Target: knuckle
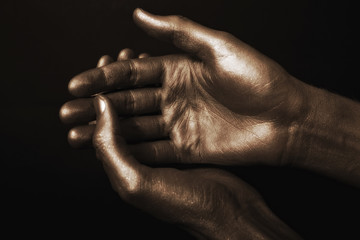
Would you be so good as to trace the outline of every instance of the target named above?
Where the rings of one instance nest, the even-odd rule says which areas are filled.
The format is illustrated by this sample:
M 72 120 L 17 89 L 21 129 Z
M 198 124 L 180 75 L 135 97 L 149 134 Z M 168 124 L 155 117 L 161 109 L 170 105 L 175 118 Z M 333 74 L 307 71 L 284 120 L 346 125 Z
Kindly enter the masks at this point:
M 104 144 L 102 143 L 104 142 L 101 136 L 98 135 L 100 134 L 95 134 L 92 139 L 92 142 L 95 149 L 98 154 L 98 150 L 100 150 Z
M 216 34 L 218 37 L 220 39 L 224 41 L 227 41 L 235 37 L 230 33 L 229 32 L 216 30 Z
M 139 81 L 138 72 L 138 68 L 135 62 L 136 61 L 134 61 L 130 59 L 129 62 L 129 80 L 131 85 L 137 85 L 138 81 Z
M 113 146 L 113 138 L 112 134 L 106 131 L 103 131 L 99 132 L 94 132 L 92 140 L 93 146 L 97 152 L 101 153 L 104 152 L 104 153 L 108 151 L 109 147 Z
M 213 43 L 210 47 L 212 51 L 216 52 L 220 51 L 224 51 L 224 49 L 227 49 L 229 51 L 234 51 L 231 49 L 235 46 L 233 44 L 235 39 L 236 39 L 232 34 L 228 33 L 229 32 L 215 30 L 214 39 Z
M 135 199 L 139 199 L 144 191 L 145 183 L 146 182 L 144 177 L 141 171 L 136 171 L 132 177 L 128 179 L 118 178 L 117 189 L 115 189 L 124 200 L 128 201 L 132 201 Z
M 164 119 L 161 117 L 157 117 L 159 118 L 154 119 L 154 124 L 153 124 L 157 134 L 160 136 L 164 136 L 166 135 L 165 130 L 166 127 Z
M 182 38 L 184 33 L 183 33 L 182 29 L 183 30 L 188 21 L 188 19 L 180 15 L 173 15 L 169 17 L 170 19 L 171 29 L 171 31 L 172 29 L 170 37 L 172 41 L 176 41 L 175 42 Z
M 130 90 L 131 91 L 127 91 L 124 95 L 124 99 L 123 104 L 124 110 L 126 114 L 132 114 L 135 110 L 136 105 L 135 100 L 134 92 Z
M 181 24 L 188 20 L 187 18 L 181 15 L 174 15 L 170 16 L 171 23 L 172 22 L 176 24 Z
M 190 163 L 190 160 L 189 162 L 187 156 L 180 151 L 175 145 L 173 142 L 170 142 L 170 148 L 172 152 L 173 150 L 174 156 L 174 161 L 180 163 Z
M 99 72 L 100 78 L 104 79 L 104 85 L 106 86 L 110 86 L 114 83 L 111 82 L 113 81 L 111 71 L 109 70 L 105 67 L 103 68 L 98 68 Z
M 155 162 L 158 158 L 159 160 L 160 154 L 159 155 L 160 151 L 159 146 L 158 144 L 153 144 L 155 145 L 151 145 L 151 149 L 150 150 L 152 153 L 152 155 Z
M 162 103 L 163 94 L 163 90 L 161 88 L 154 91 L 154 93 L 155 93 L 153 97 L 154 105 L 154 106 L 161 107 Z
M 229 33 L 224 31 L 220 31 L 216 30 L 216 35 L 215 33 L 216 38 L 216 42 L 215 40 L 213 46 L 213 50 L 215 50 L 219 48 L 221 49 L 227 46 L 231 46 L 235 38 L 232 34 Z
M 143 191 L 143 187 L 142 180 L 139 174 L 137 177 L 138 178 L 136 183 L 127 183 L 125 188 L 125 192 L 127 196 L 127 197 L 136 198 L 140 196 Z
M 143 123 L 141 120 L 142 119 L 137 118 L 133 118 L 133 119 L 130 120 L 132 121 L 128 121 L 129 127 L 130 129 L 135 131 L 137 132 L 141 131 Z

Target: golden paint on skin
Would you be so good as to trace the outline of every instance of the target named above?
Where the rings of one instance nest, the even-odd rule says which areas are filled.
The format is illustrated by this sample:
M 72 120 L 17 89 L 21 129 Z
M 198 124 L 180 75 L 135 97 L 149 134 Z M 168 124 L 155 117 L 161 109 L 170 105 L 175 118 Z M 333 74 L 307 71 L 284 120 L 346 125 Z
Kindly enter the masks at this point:
M 68 107 L 68 104 L 64 104 L 61 108 L 59 114 L 60 118 L 64 121 L 66 121 L 67 118 L 73 114 L 73 112 L 75 112 L 74 108 Z
M 99 101 L 99 108 L 100 112 L 104 112 L 106 108 L 105 102 L 103 101 Z
M 72 128 L 69 132 L 68 137 L 70 139 L 78 139 L 79 137 L 78 131 L 76 131 L 73 129 Z
M 140 182 L 140 178 L 137 171 L 136 171 L 130 166 L 125 166 L 123 163 L 118 165 L 121 165 L 115 169 L 117 169 L 117 174 L 122 176 L 120 177 L 126 181 L 123 182 L 127 184 L 127 185 L 126 189 L 131 192 L 136 191 L 138 188 Z
M 135 164 L 136 160 L 129 156 L 123 156 L 123 154 L 118 151 L 118 146 L 107 146 L 107 148 L 109 148 L 106 152 L 108 153 L 107 158 L 112 166 L 112 170 L 113 168 L 121 181 L 122 186 L 124 184 L 126 185 L 124 186 L 127 190 L 131 192 L 136 191 L 138 187 L 140 182 L 140 178 L 139 173 L 134 165 Z M 110 156 L 109 153 L 110 153 L 112 154 Z
M 263 122 L 248 118 L 243 117 L 242 121 L 240 122 L 234 117 L 233 119 L 230 111 L 221 106 L 215 106 L 211 110 L 206 108 L 202 109 L 201 117 L 201 121 L 198 125 L 200 129 L 198 135 L 207 137 L 201 138 L 201 147 L 206 147 L 202 151 L 206 152 L 211 155 L 221 156 L 225 153 L 232 155 L 241 152 L 247 152 L 252 149 L 256 148 L 257 144 L 261 142 L 271 142 L 273 137 L 273 127 L 272 123 Z M 224 113 L 224 111 L 230 113 L 220 115 L 221 112 Z M 216 108 L 220 107 L 219 113 Z
M 250 147 L 255 144 L 259 144 L 259 140 L 261 142 L 267 142 L 272 135 L 272 127 L 270 123 L 266 123 L 262 122 L 260 123 L 253 123 L 253 126 L 246 126 L 246 130 L 242 131 L 241 131 L 234 132 L 236 134 L 231 134 L 231 133 L 224 137 L 228 139 L 229 147 L 241 152 L 247 150 L 245 149 L 240 149 L 243 148 Z
M 137 17 L 142 21 L 148 23 L 148 24 L 153 26 L 157 28 L 161 28 L 166 29 L 169 27 L 169 22 L 157 20 L 157 19 L 150 17 L 145 13 L 141 10 L 137 10 Z
M 241 77 L 242 81 L 242 84 L 249 86 L 247 87 L 252 87 L 254 83 L 262 79 L 261 78 L 258 74 L 259 70 L 256 68 L 256 64 L 249 64 L 249 61 L 246 56 L 239 56 L 226 47 L 222 47 L 222 55 L 217 57 L 218 61 L 218 64 L 221 69 L 226 69 L 226 72 L 232 76 L 237 77 Z
M 139 171 L 136 170 L 138 165 L 137 161 L 126 151 L 126 144 L 124 140 L 116 137 L 113 133 L 115 125 L 111 124 L 103 127 L 99 133 L 101 141 L 101 144 L 98 144 L 101 149 L 99 150 L 104 153 L 106 162 L 118 177 L 120 181 L 120 186 L 125 188 L 127 191 L 131 192 L 136 191 L 139 185 L 140 181 Z M 98 102 L 98 111 L 104 114 L 100 120 L 100 124 L 104 124 L 104 121 L 109 120 L 107 121 L 112 122 L 109 112 L 106 113 L 107 104 L 104 100 L 100 98 Z M 107 110 L 111 112 L 111 108 Z

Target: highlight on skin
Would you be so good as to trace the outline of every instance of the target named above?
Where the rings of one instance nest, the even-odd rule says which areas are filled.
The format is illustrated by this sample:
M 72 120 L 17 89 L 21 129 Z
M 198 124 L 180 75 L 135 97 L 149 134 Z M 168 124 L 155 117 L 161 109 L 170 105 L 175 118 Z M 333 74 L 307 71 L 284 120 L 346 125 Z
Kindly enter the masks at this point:
M 180 163 L 203 163 L 225 165 L 242 165 L 255 164 L 278 165 L 286 164 L 311 170 L 360 186 L 360 129 L 358 125 L 360 118 L 360 104 L 345 98 L 305 84 L 289 74 L 278 64 L 228 33 L 210 29 L 179 16 L 157 16 L 137 9 L 134 13 L 134 20 L 144 31 L 157 38 L 166 40 L 183 50 L 184 54 L 132 59 L 121 59 L 115 62 L 109 60 L 99 68 L 91 69 L 76 76 L 69 82 L 69 92 L 80 98 L 65 103 L 60 112 L 62 121 L 79 125 L 70 136 L 82 142 L 93 139 L 93 144 L 114 188 L 124 200 L 166 221 L 179 224 L 195 235 L 212 239 L 299 239 L 299 237 L 272 213 L 255 190 L 231 174 L 215 169 L 196 169 L 181 171 L 173 168 L 149 167 L 157 164 Z M 94 100 L 91 96 L 101 93 L 105 103 L 105 108 L 99 105 L 92 106 Z M 94 121 L 96 116 L 96 125 L 85 127 L 79 124 Z M 122 55 L 134 56 L 128 49 Z
M 125 201 L 159 218 L 172 223 L 181 225 L 185 229 L 199 237 L 210 239 L 265 239 L 275 236 L 279 238 L 284 237 L 288 239 L 300 239 L 297 235 L 274 215 L 270 211 L 258 193 L 253 188 L 229 173 L 216 169 L 205 169 L 179 170 L 172 168 L 152 168 L 138 163 L 128 151 L 126 143 L 121 136 L 122 131 L 115 112 L 111 103 L 106 97 L 100 95 L 95 98 L 95 107 L 97 114 L 97 121 L 94 139 L 94 145 L 98 157 L 103 163 L 113 187 Z

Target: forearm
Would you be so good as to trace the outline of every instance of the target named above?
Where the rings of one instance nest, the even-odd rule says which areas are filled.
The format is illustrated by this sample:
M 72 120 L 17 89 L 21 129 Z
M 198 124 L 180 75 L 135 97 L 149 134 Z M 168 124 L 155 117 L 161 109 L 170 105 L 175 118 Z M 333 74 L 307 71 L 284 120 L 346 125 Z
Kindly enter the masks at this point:
M 292 154 L 290 157 L 294 166 L 316 171 L 337 179 L 360 186 L 360 103 L 351 100 L 329 92 L 311 86 L 307 86 L 309 91 L 307 95 L 306 117 L 301 124 L 295 127 L 293 133 L 291 141 L 292 148 Z

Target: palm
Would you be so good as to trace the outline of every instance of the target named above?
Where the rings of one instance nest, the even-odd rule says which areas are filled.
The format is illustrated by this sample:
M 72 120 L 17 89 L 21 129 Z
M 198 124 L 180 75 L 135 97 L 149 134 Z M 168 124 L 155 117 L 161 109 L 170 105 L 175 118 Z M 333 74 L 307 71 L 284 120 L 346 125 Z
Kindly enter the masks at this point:
M 277 97 L 277 99 L 286 97 L 281 95 L 281 90 L 275 91 L 270 91 L 261 86 L 257 89 L 258 83 L 253 83 L 253 92 L 244 90 L 244 83 L 251 78 L 239 72 L 236 76 L 228 74 L 230 69 L 225 65 L 218 64 L 218 70 L 212 74 L 207 65 L 195 59 L 185 56 L 171 56 L 172 64 L 168 64 L 173 68 L 168 68 L 163 80 L 162 99 L 162 111 L 166 126 L 170 133 L 170 137 L 183 161 L 188 162 L 206 162 L 228 164 L 232 164 L 240 160 L 244 163 L 250 162 L 262 161 L 268 158 L 279 159 L 281 146 L 285 144 L 286 136 L 280 131 L 281 127 L 274 122 L 282 109 L 279 103 L 264 100 Z M 244 104 L 246 100 L 256 104 L 248 104 Z M 267 81 L 267 79 L 256 79 L 260 81 Z M 262 91 L 268 93 L 261 96 Z M 270 84 L 266 84 L 270 89 Z

